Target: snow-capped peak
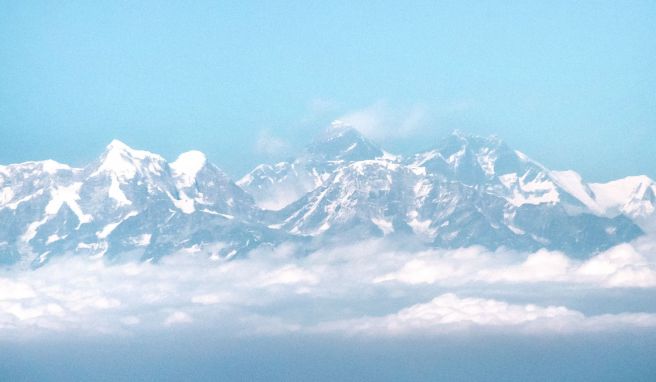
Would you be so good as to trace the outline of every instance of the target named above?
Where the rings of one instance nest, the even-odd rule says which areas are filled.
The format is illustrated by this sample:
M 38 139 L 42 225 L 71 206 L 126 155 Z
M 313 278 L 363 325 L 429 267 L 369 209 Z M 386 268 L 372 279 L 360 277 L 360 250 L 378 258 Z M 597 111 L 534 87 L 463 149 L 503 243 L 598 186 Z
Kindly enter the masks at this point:
M 114 138 L 106 147 L 105 151 L 103 156 L 117 156 L 115 155 L 128 156 L 134 158 L 143 160 L 147 158 L 162 159 L 160 155 L 144 150 L 140 150 L 134 149 L 129 146 L 123 142 Z
M 245 193 L 199 151 L 185 152 L 170 164 L 159 155 L 131 148 L 119 140 L 112 141 L 100 158 L 80 171 L 50 160 L 0 167 L 0 210 L 6 232 L 0 232 L 0 261 L 14 253 L 28 259 L 38 255 L 40 265 L 49 254 L 72 252 L 115 255 L 122 251 L 144 251 L 144 255 L 172 252 L 193 243 L 233 242 L 245 251 L 262 242 L 274 242 L 309 235 L 350 238 L 371 235 L 417 235 L 418 240 L 430 246 L 505 246 L 515 249 L 534 249 L 542 247 L 588 254 L 635 238 L 645 232 L 656 232 L 656 183 L 647 177 L 631 177 L 603 184 L 589 184 L 573 171 L 550 171 L 494 137 L 481 137 L 456 131 L 428 151 L 404 158 L 388 154 L 347 124 L 337 121 L 298 157 L 291 161 L 259 166 L 238 183 L 253 197 Z M 253 198 L 259 207 L 277 212 L 258 211 Z
M 306 148 L 306 154 L 315 159 L 322 160 L 343 160 L 348 161 L 370 159 L 376 158 L 384 155 L 383 151 L 375 144 L 362 135 L 356 128 L 340 121 L 334 121 L 318 138 Z
M 324 130 L 322 135 L 318 138 L 320 142 L 327 142 L 341 137 L 348 134 L 354 136 L 362 137 L 361 133 L 357 129 L 351 125 L 346 123 L 339 120 L 334 120 L 329 127 Z
M 597 202 L 602 208 L 611 213 L 619 211 L 630 215 L 639 214 L 640 204 L 643 204 L 642 208 L 650 209 L 656 206 L 653 200 L 656 193 L 656 182 L 646 176 L 631 176 L 605 183 L 591 183 L 590 187 L 594 193 Z
M 193 150 L 180 154 L 176 160 L 170 164 L 170 167 L 173 171 L 173 175 L 179 179 L 181 187 L 187 187 L 192 185 L 199 171 L 206 165 L 207 161 L 205 154 L 199 151 Z
M 165 160 L 159 155 L 143 150 L 137 150 L 133 149 L 121 141 L 115 139 L 110 142 L 100 159 L 100 163 L 91 175 L 94 176 L 104 172 L 108 172 L 113 174 L 122 179 L 132 179 L 137 173 L 145 171 L 153 173 L 162 171 Z
M 54 174 L 58 171 L 65 170 L 69 170 L 73 169 L 69 166 L 50 159 L 49 159 L 39 162 L 39 163 L 44 171 L 50 174 Z
M 496 135 L 484 136 L 464 132 L 455 128 L 447 138 L 443 140 L 441 146 L 443 147 L 454 146 L 461 146 L 459 147 L 469 146 L 473 150 L 485 147 L 486 148 L 498 148 L 506 144 Z
M 106 147 L 106 151 L 119 150 L 132 150 L 128 145 L 121 141 L 117 139 L 113 139 Z
M 54 174 L 59 171 L 74 170 L 73 168 L 68 165 L 60 163 L 51 159 L 40 161 L 31 161 L 4 166 L 0 165 L 0 173 L 16 170 L 42 171 L 48 174 Z

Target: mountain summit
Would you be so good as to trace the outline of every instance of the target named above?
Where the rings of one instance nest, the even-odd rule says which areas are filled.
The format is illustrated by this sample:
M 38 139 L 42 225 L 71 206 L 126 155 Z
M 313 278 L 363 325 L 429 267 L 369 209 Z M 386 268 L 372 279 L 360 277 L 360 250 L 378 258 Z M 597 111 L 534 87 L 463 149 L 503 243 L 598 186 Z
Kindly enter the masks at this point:
M 656 182 L 645 176 L 629 177 L 606 183 L 587 183 L 575 171 L 552 171 L 495 137 L 482 137 L 456 132 L 435 143 L 432 149 L 403 158 L 389 154 L 351 127 L 337 121 L 290 161 L 259 165 L 236 183 L 198 151 L 185 152 L 171 163 L 155 153 L 133 149 L 118 140 L 112 141 L 98 159 L 79 169 L 52 161 L 32 162 L 0 166 L 0 263 L 22 263 L 40 266 L 56 255 L 72 254 L 116 259 L 128 256 L 154 260 L 173 252 L 202 252 L 218 260 L 241 256 L 259 245 L 276 245 L 288 241 L 322 245 L 328 242 L 388 236 L 431 247 L 457 247 L 480 245 L 490 248 L 506 247 L 518 250 L 556 249 L 581 258 L 637 237 L 646 232 L 656 232 Z
M 355 161 L 375 158 L 384 155 L 383 150 L 366 138 L 357 130 L 351 126 L 347 125 L 340 121 L 334 121 L 330 127 L 323 132 L 317 140 L 309 145 L 305 149 L 305 153 L 315 161 Z
M 52 256 L 65 253 L 113 257 L 127 254 L 145 259 L 157 258 L 177 250 L 195 246 L 214 245 L 216 256 L 229 257 L 255 246 L 267 238 L 276 239 L 269 229 L 255 220 L 257 211 L 252 198 L 240 188 L 220 169 L 207 161 L 205 155 L 197 151 L 181 154 L 176 161 L 169 163 L 161 156 L 145 151 L 133 149 L 118 140 L 113 140 L 99 158 L 82 169 L 73 169 L 64 165 L 38 165 L 26 164 L 5 166 L 0 171 L 0 187 L 3 191 L 0 201 L 0 263 L 22 261 L 38 265 L 45 263 Z
M 311 143 L 303 149 L 299 156 L 290 160 L 271 165 L 265 164 L 258 166 L 239 180 L 237 184 L 254 197 L 258 205 L 262 208 L 272 210 L 278 210 L 297 200 L 307 193 L 322 185 L 337 168 L 351 162 L 376 158 L 384 156 L 385 152 L 371 141 L 366 138 L 354 128 L 339 121 L 335 121 Z

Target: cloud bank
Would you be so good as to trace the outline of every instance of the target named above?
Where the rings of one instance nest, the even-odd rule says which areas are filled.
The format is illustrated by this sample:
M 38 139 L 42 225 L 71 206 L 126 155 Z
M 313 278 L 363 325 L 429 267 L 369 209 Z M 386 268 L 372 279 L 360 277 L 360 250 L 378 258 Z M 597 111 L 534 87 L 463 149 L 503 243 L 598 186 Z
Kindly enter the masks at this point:
M 607 288 L 617 287 L 638 288 L 649 288 L 656 287 L 656 270 L 653 259 L 639 253 L 633 245 L 621 244 L 584 261 L 573 260 L 562 252 L 542 250 L 527 255 L 520 262 L 515 261 L 522 255 L 499 252 L 488 252 L 477 247 L 459 251 L 429 251 L 421 254 L 405 263 L 399 270 L 376 278 L 374 282 L 385 282 L 394 281 L 411 284 L 426 283 L 430 284 L 437 283 L 455 284 L 469 282 L 502 283 L 558 283 L 587 284 Z
M 381 239 L 322 249 L 307 255 L 299 255 L 299 249 L 290 244 L 254 251 L 246 258 L 227 262 L 213 260 L 204 253 L 180 253 L 163 259 L 161 263 L 109 262 L 79 257 L 62 257 L 37 270 L 6 269 L 0 272 L 0 338 L 24 337 L 73 332 L 89 335 L 121 334 L 125 335 L 190 328 L 217 331 L 227 336 L 275 335 L 289 333 L 383 336 L 450 333 L 465 330 L 510 330 L 533 334 L 654 328 L 656 321 L 656 260 L 653 241 L 645 239 L 617 246 L 585 260 L 574 260 L 559 252 L 542 250 L 532 253 L 520 253 L 502 250 L 491 251 L 478 247 L 450 250 L 435 249 L 410 251 L 401 243 Z M 612 301 L 633 300 L 633 308 Z
M 395 336 L 407 334 L 417 335 L 438 334 L 464 330 L 472 327 L 503 328 L 529 333 L 599 331 L 631 327 L 656 327 L 656 314 L 634 313 L 610 314 L 594 316 L 587 316 L 578 311 L 569 309 L 563 306 L 555 306 L 517 305 L 492 299 L 470 298 L 462 298 L 450 292 L 439 296 L 428 302 L 414 305 L 392 314 L 380 317 L 367 317 L 324 324 L 317 328 L 321 331 L 371 335 Z

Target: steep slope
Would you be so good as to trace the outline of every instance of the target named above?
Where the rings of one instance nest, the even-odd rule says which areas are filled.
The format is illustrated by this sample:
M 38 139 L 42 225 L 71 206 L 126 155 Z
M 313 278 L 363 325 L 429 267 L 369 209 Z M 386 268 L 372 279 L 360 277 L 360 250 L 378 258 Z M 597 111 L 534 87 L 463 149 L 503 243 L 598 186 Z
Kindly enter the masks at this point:
M 423 241 L 439 247 L 457 247 L 478 244 L 491 248 L 505 246 L 517 249 L 533 250 L 542 247 L 565 250 L 575 254 L 588 254 L 637 237 L 642 231 L 624 216 L 610 217 L 600 216 L 589 189 L 574 172 L 552 172 L 509 147 L 499 139 L 470 136 L 456 132 L 438 144 L 435 149 L 415 155 L 404 161 L 383 159 L 358 161 L 339 167 L 325 183 L 279 213 L 279 223 L 272 225 L 300 234 L 315 236 L 334 236 L 354 232 L 358 234 L 385 235 L 411 232 Z
M 418 246 L 455 247 L 482 245 L 491 248 L 506 247 L 518 250 L 557 249 L 581 257 L 636 238 L 645 231 L 656 232 L 656 185 L 648 177 L 629 177 L 611 182 L 587 184 L 575 171 L 552 171 L 494 137 L 486 138 L 455 132 L 427 151 L 404 158 L 386 153 L 350 127 L 335 123 L 324 135 L 308 146 L 298 158 L 272 166 L 261 165 L 239 182 L 254 193 L 260 204 L 288 205 L 276 211 L 259 209 L 253 198 L 197 150 L 184 153 L 170 163 L 157 154 L 131 148 L 119 141 L 112 141 L 99 158 L 83 168 L 74 168 L 52 161 L 30 162 L 0 167 L 0 263 L 20 262 L 38 267 L 57 255 L 74 254 L 118 260 L 126 257 L 152 261 L 173 252 L 204 252 L 219 260 L 237 257 L 260 245 L 276 245 L 284 241 L 311 241 L 314 245 L 379 236 L 403 237 Z
M 372 159 L 385 156 L 384 152 L 373 143 L 361 135 L 357 130 L 340 122 L 335 122 L 316 140 L 306 147 L 297 158 L 272 165 L 264 164 L 257 167 L 236 183 L 254 197 L 258 205 L 262 208 L 270 210 L 279 210 L 297 200 L 307 193 L 322 185 L 332 174 L 339 167 L 355 161 Z
M 624 215 L 629 217 L 635 221 L 643 230 L 652 233 L 656 232 L 656 182 L 645 176 L 632 176 L 605 183 L 593 183 L 589 185 L 599 210 L 604 214 L 612 217 L 620 215 Z
M 284 217 L 283 221 L 274 227 L 281 227 L 295 234 L 311 235 L 328 234 L 342 234 L 350 230 L 377 235 L 387 234 L 400 230 L 408 230 L 403 221 L 397 219 L 402 214 L 406 204 L 410 202 L 411 196 L 405 186 L 415 175 L 399 163 L 384 159 L 356 161 L 339 168 L 335 172 L 324 184 L 301 199 L 280 212 L 279 216 Z
M 80 183 L 76 181 L 80 170 L 53 161 L 49 160 L 38 162 L 29 162 L 5 166 L 0 166 L 0 264 L 16 262 L 22 259 L 24 254 L 33 255 L 28 244 L 38 233 L 42 226 L 46 225 L 53 220 L 64 219 L 63 224 L 79 224 L 90 220 L 90 216 L 82 212 L 78 203 L 79 197 L 77 193 L 80 187 Z M 63 217 L 58 217 L 61 210 Z
M 171 165 L 161 156 L 145 151 L 135 150 L 116 140 L 111 142 L 101 156 L 83 169 L 74 169 L 51 161 L 5 166 L 0 169 L 2 196 L 0 209 L 0 258 L 4 262 L 21 261 L 38 265 L 45 263 L 52 256 L 65 253 L 113 257 L 125 255 L 147 258 L 158 258 L 169 253 L 191 247 L 197 250 L 204 246 L 211 246 L 218 257 L 234 256 L 266 240 L 285 237 L 284 233 L 273 231 L 255 220 L 258 213 L 252 198 L 232 182 L 225 173 L 207 161 L 201 152 L 184 153 Z
M 573 254 L 588 254 L 637 237 L 641 232 L 630 220 L 623 217 L 607 217 L 602 215 L 593 198 L 592 190 L 582 181 L 580 176 L 573 171 L 561 172 L 551 171 L 520 152 L 512 149 L 496 137 L 485 138 L 456 132 L 438 145 L 436 149 L 415 156 L 410 162 L 410 167 L 425 170 L 427 176 L 423 187 L 429 194 L 421 200 L 416 210 L 411 212 L 413 220 L 409 223 L 416 228 L 428 227 L 425 231 L 436 245 L 460 246 L 475 243 L 494 248 L 502 245 L 518 249 L 536 249 L 542 247 L 563 250 Z

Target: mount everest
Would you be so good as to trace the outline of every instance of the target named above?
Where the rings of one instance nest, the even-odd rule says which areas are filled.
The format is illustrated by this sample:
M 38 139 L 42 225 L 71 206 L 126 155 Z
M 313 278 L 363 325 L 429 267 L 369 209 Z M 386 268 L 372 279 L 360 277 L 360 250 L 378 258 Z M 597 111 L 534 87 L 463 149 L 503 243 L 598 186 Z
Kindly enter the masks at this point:
M 656 182 L 644 176 L 633 176 L 605 183 L 586 183 L 575 171 L 551 171 L 495 137 L 486 138 L 455 132 L 434 145 L 432 149 L 405 157 L 390 154 L 349 126 L 336 122 L 296 157 L 284 162 L 260 165 L 235 183 L 199 151 L 184 152 L 173 163 L 156 154 L 131 148 L 115 139 L 98 159 L 82 168 L 75 168 L 50 160 L 0 166 L 0 263 L 41 266 L 54 256 L 71 254 L 112 259 L 125 257 L 151 261 L 174 252 L 203 252 L 215 259 L 231 259 L 259 246 L 301 241 L 308 249 L 341 240 L 386 236 L 430 247 L 459 247 L 480 245 L 493 249 L 504 247 L 516 250 L 555 249 L 582 258 L 656 230 Z

